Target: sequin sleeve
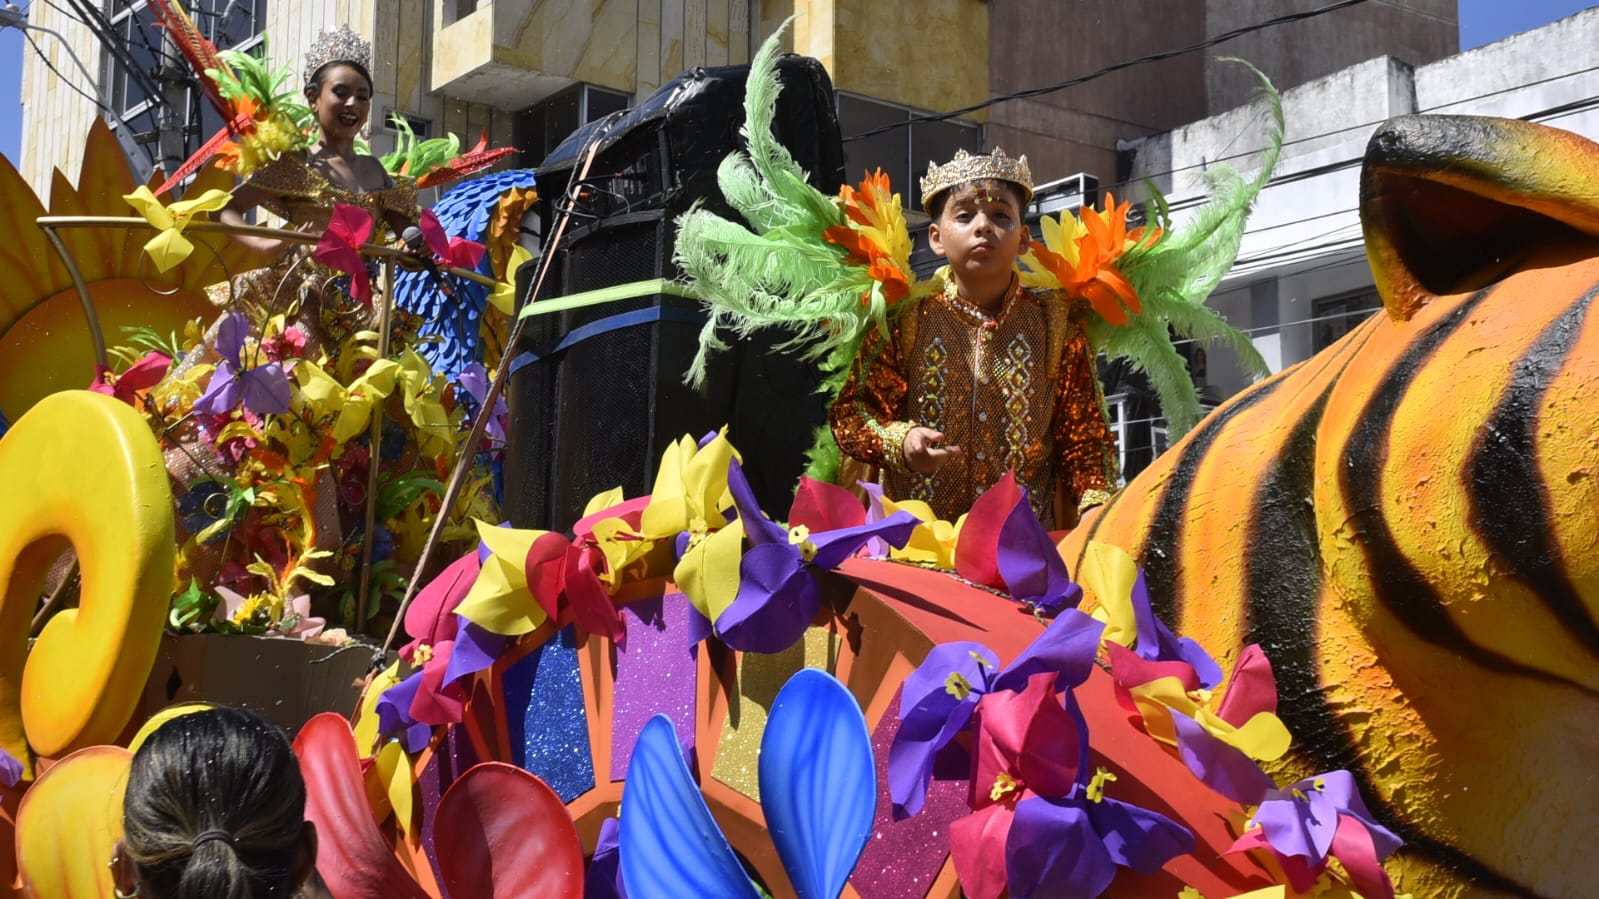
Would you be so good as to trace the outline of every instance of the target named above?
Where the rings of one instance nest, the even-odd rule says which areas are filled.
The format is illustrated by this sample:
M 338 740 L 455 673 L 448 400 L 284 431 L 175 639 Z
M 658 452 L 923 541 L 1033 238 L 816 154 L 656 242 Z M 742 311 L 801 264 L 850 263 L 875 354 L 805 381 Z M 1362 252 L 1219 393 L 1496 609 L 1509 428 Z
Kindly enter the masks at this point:
M 865 337 L 849 377 L 832 406 L 830 418 L 835 439 L 842 453 L 868 464 L 906 472 L 902 441 L 915 423 L 903 420 L 908 390 L 897 339 L 885 340 L 875 328 Z
M 1055 475 L 1057 484 L 1063 487 L 1072 505 L 1080 511 L 1108 500 L 1117 482 L 1117 456 L 1114 438 L 1106 421 L 1094 354 L 1083 331 L 1074 324 L 1064 344 L 1057 378 L 1052 428 L 1056 452 Z

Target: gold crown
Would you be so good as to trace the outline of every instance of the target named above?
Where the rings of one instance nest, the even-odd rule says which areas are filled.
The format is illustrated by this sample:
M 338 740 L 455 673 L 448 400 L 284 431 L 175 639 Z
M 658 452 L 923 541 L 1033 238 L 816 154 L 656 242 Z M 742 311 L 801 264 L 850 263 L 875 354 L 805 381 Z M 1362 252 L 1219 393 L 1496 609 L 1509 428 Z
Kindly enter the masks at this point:
M 990 154 L 972 155 L 963 149 L 958 150 L 951 161 L 941 166 L 930 162 L 926 175 L 920 179 L 923 209 L 930 210 L 933 198 L 949 188 L 968 182 L 993 179 L 1014 183 L 1023 189 L 1023 203 L 1030 201 L 1033 189 L 1032 175 L 1025 155 L 1012 159 L 999 147 Z
M 371 65 L 372 45 L 350 29 L 347 24 L 332 32 L 323 30 L 307 52 L 305 58 L 305 82 L 309 85 L 315 73 L 325 65 L 336 62 L 353 62 L 370 75 Z

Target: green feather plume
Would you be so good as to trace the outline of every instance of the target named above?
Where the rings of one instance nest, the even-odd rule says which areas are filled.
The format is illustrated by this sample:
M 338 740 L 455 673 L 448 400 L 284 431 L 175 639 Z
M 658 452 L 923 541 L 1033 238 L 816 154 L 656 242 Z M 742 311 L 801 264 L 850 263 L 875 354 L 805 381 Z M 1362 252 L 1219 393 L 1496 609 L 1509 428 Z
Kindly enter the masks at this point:
M 847 252 L 823 239 L 825 229 L 846 224 L 836 201 L 809 185 L 806 174 L 776 138 L 772 127 L 781 86 L 776 66 L 784 23 L 755 53 L 747 81 L 743 133 L 748 150 L 730 154 L 718 168 L 718 184 L 725 199 L 748 223 L 734 222 L 696 205 L 679 219 L 675 258 L 687 286 L 711 314 L 686 380 L 696 386 L 703 382 L 709 354 L 726 348 L 717 332 L 727 330 L 742 338 L 767 327 L 784 327 L 797 335 L 779 347 L 819 363 L 828 378 L 823 390 L 838 391 L 872 316 L 862 314 L 860 299 L 874 284 L 866 267 L 846 263 Z
M 1258 174 L 1247 182 L 1232 166 L 1216 165 L 1204 174 L 1209 200 L 1193 219 L 1174 233 L 1169 227 L 1166 202 L 1158 193 L 1148 206 L 1150 220 L 1162 225 L 1163 239 L 1127 251 L 1117 266 L 1138 293 L 1143 309 L 1124 326 L 1113 326 L 1094 314 L 1085 326 L 1091 341 L 1110 356 L 1126 358 L 1147 375 L 1158 396 L 1174 439 L 1198 423 L 1198 395 L 1184 362 L 1171 343 L 1171 333 L 1180 338 L 1218 342 L 1234 350 L 1250 377 L 1265 377 L 1268 367 L 1251 340 L 1204 303 L 1207 297 L 1234 264 L 1252 204 L 1269 181 L 1282 149 L 1284 122 L 1280 97 L 1268 78 L 1244 60 L 1229 59 L 1249 68 L 1262 82 L 1257 97 L 1265 102 L 1271 123 Z

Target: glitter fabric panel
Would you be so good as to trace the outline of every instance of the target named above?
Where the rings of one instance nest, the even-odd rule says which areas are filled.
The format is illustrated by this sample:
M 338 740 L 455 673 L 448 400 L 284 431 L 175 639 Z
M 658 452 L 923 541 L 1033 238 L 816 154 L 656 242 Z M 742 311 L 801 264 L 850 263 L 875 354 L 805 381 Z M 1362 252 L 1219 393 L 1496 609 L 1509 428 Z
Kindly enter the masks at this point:
M 421 802 L 418 810 L 421 816 L 420 841 L 432 866 L 435 879 L 443 883 L 442 873 L 436 861 L 434 818 L 439 801 L 448 787 L 479 760 L 468 735 L 458 724 L 447 728 L 445 739 L 438 744 L 435 753 L 417 776 Z
M 694 747 L 694 722 L 697 666 L 695 644 L 690 638 L 689 603 L 683 594 L 675 593 L 622 607 L 628 636 L 625 646 L 617 646 L 610 780 L 625 780 L 632 750 L 644 725 L 655 714 L 665 714 L 674 722 L 680 746 L 688 753 Z
M 503 677 L 506 717 L 514 761 L 522 768 L 544 780 L 567 804 L 594 787 L 595 781 L 574 631 L 570 625 L 539 649 L 507 669 Z
M 942 868 L 949 853 L 949 825 L 970 812 L 966 802 L 967 783 L 963 780 L 934 779 L 929 785 L 923 810 L 918 814 L 902 821 L 894 822 L 887 784 L 888 753 L 900 723 L 897 715 L 900 699 L 898 692 L 872 734 L 879 793 L 877 812 L 871 837 L 849 882 L 859 895 L 882 899 L 922 899 Z
M 738 695 L 730 698 L 728 716 L 724 723 L 712 772 L 713 777 L 751 799 L 759 801 L 758 762 L 760 745 L 770 710 L 778 692 L 791 676 L 804 666 L 831 672 L 836 661 L 838 642 L 836 637 L 823 628 L 813 627 L 807 630 L 803 639 L 782 652 L 773 654 L 742 653 L 738 662 Z

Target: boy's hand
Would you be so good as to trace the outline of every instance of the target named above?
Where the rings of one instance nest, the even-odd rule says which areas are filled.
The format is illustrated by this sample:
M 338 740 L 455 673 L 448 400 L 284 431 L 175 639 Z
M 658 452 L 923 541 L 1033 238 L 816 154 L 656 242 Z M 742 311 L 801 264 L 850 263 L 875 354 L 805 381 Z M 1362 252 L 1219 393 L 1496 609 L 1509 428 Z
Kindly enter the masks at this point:
M 945 446 L 939 444 L 945 438 L 943 433 L 927 427 L 914 427 L 906 435 L 902 449 L 907 466 L 916 473 L 929 474 L 936 472 L 954 458 L 961 454 L 961 448 L 955 445 Z

